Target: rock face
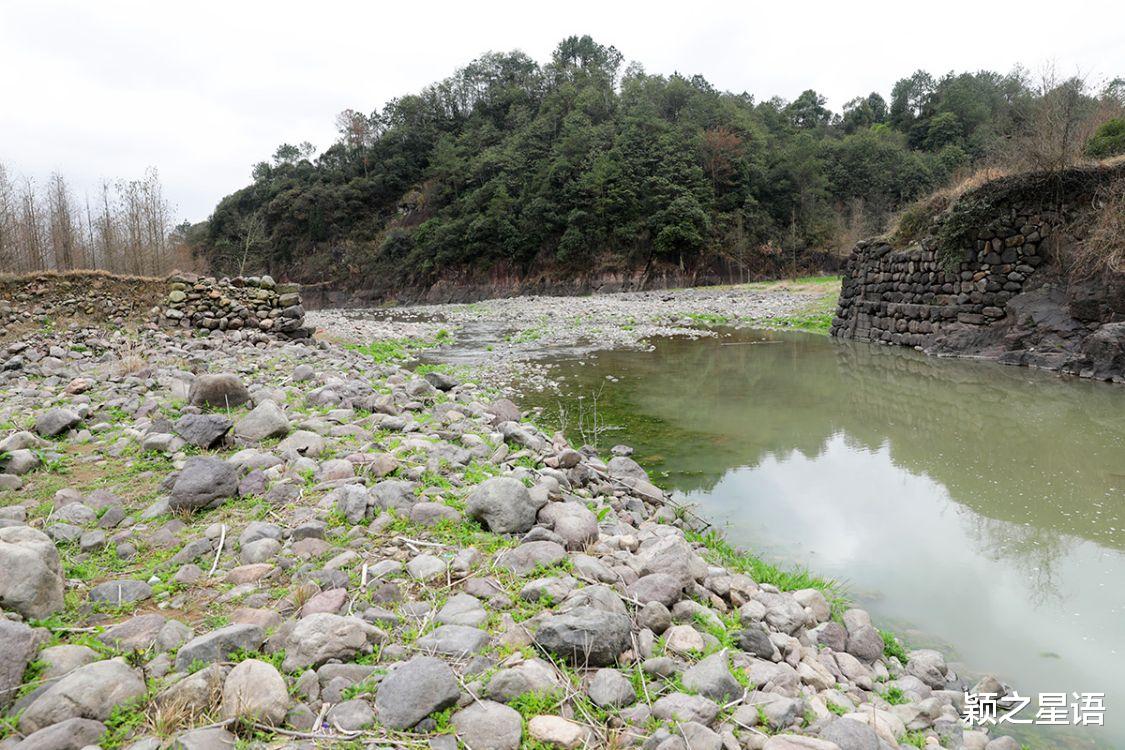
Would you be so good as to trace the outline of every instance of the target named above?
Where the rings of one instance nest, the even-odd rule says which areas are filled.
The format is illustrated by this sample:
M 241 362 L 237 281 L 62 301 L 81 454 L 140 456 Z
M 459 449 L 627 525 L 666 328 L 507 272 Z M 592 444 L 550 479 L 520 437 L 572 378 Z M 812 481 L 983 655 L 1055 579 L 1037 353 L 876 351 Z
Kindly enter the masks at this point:
M 544 505 L 546 498 L 535 499 L 521 482 L 509 477 L 495 477 L 482 482 L 467 499 L 466 513 L 469 517 L 479 521 L 489 530 L 498 533 L 520 533 L 528 531 L 535 523 L 538 510 Z
M 20 731 L 30 733 L 68 719 L 81 718 L 105 721 L 116 706 L 144 695 L 146 689 L 144 680 L 121 660 L 111 659 L 87 665 L 71 672 L 38 696 L 25 710 L 19 719 Z
M 579 665 L 606 666 L 613 664 L 621 654 L 630 646 L 631 626 L 629 618 L 625 615 L 587 607 L 577 607 L 567 612 L 546 618 L 535 634 L 535 641 L 544 648 Z
M 237 375 L 230 373 L 218 373 L 216 374 L 203 374 L 196 377 L 191 386 L 188 396 L 189 403 L 195 406 L 203 406 L 221 408 L 231 408 L 245 403 L 250 400 L 250 392 Z
M 193 510 L 205 508 L 216 502 L 233 496 L 237 493 L 239 475 L 237 466 L 221 459 L 207 456 L 193 456 L 186 461 L 173 486 L 169 499 L 169 507 L 174 510 Z
M 1056 252 L 1071 253 L 1082 238 L 1096 191 L 1115 180 L 1125 178 L 1125 164 L 1110 167 L 1073 168 L 1055 177 L 1048 187 L 1042 175 L 1018 175 L 990 182 L 966 193 L 932 224 L 927 234 L 904 247 L 893 246 L 882 238 L 858 242 L 847 261 L 838 309 L 830 330 L 833 336 L 921 348 L 941 355 L 965 355 L 1125 383 L 1125 273 L 1111 268 L 1090 279 L 1067 278 L 1051 261 Z
M 377 692 L 375 704 L 380 722 L 393 729 L 405 729 L 413 726 L 430 714 L 456 703 L 460 694 L 457 679 L 447 664 L 437 658 L 422 656 L 410 660 L 398 666 L 381 682 Z
M 29 619 L 39 619 L 47 617 L 63 608 L 64 584 L 58 552 L 50 538 L 41 532 L 26 526 L 0 528 L 0 607 L 12 610 Z

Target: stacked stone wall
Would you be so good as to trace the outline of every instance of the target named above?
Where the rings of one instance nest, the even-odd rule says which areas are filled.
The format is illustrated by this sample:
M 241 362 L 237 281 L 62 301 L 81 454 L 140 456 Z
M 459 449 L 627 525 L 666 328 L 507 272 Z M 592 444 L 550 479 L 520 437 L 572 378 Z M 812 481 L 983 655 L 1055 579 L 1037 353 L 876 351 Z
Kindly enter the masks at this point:
M 166 278 L 124 277 L 96 271 L 76 271 L 63 273 L 48 272 L 14 276 L 0 276 L 0 340 L 17 336 L 32 328 L 53 328 L 74 323 L 99 323 L 117 326 L 157 325 L 204 331 L 241 331 L 292 338 L 303 338 L 311 333 L 304 325 L 304 310 L 297 285 L 276 283 L 268 276 L 218 279 L 190 274 L 179 274 Z
M 846 263 L 838 310 L 831 329 L 834 336 L 909 346 L 928 346 L 942 329 L 954 323 L 985 327 L 1005 317 L 1005 305 L 1021 292 L 1047 260 L 1049 239 L 1062 227 L 1073 210 L 1065 205 L 1048 208 L 1044 206 L 1009 206 L 987 227 L 977 232 L 973 246 L 960 249 L 961 262 L 952 264 L 939 252 L 937 239 L 933 235 L 905 249 L 897 249 L 882 239 L 860 241 Z

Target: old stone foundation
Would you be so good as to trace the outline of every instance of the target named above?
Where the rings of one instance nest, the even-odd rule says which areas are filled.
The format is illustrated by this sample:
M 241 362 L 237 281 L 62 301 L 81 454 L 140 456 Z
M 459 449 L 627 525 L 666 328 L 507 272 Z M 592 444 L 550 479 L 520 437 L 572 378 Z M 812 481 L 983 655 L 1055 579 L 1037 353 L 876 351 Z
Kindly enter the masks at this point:
M 838 309 L 830 332 L 833 336 L 915 347 L 933 354 L 989 358 L 1005 363 L 1039 367 L 1098 379 L 1125 381 L 1125 277 L 1112 269 L 1079 281 L 1066 271 L 1066 261 L 1079 245 L 1106 186 L 1125 177 L 1125 164 L 1116 167 L 1073 170 L 1064 175 L 1024 175 L 998 180 L 969 192 L 935 218 L 922 238 L 901 248 L 886 238 L 860 241 L 846 262 Z
M 304 314 L 298 284 L 277 284 L 270 276 L 225 278 L 219 279 L 179 273 L 167 279 L 168 290 L 161 314 L 164 323 L 182 327 L 209 330 L 254 330 L 281 335 L 288 338 L 306 338 L 311 332 L 303 326 Z
M 203 331 L 243 331 L 289 338 L 304 338 L 312 333 L 304 325 L 304 311 L 297 285 L 276 283 L 268 276 L 218 279 L 190 274 L 177 274 L 166 278 L 126 277 L 95 271 L 60 272 L 50 272 L 13 276 L 0 276 L 0 340 L 21 334 L 30 328 L 57 327 L 75 322 L 108 324 L 117 326 L 156 325 Z

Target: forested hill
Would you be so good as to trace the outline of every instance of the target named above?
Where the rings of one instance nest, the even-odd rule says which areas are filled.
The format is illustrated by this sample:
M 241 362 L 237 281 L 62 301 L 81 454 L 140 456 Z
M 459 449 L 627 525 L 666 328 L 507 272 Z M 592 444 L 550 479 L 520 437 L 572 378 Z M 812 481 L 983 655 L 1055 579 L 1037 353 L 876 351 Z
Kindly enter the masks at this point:
M 922 71 L 895 83 L 889 102 L 876 92 L 856 97 L 835 114 L 812 89 L 790 102 L 719 91 L 701 77 L 652 75 L 586 36 L 561 42 L 550 61 L 541 65 L 522 53 L 488 54 L 419 93 L 403 96 L 370 115 L 348 110 L 337 116 L 340 139 L 317 157 L 311 144 L 280 146 L 270 161 L 254 166 L 252 184 L 221 200 L 208 221 L 192 229 L 192 242 L 216 272 L 269 271 L 277 277 L 375 290 L 378 295 L 453 280 L 512 278 L 535 273 L 561 279 L 608 269 L 714 271 L 734 276 L 761 275 L 791 264 L 811 266 L 809 251 L 829 249 L 881 228 L 889 212 L 949 180 L 953 173 L 983 159 L 1030 120 L 1037 97 L 1022 75 L 981 72 L 932 77 Z M 1098 104 L 1074 83 L 1077 98 L 1090 106 Z

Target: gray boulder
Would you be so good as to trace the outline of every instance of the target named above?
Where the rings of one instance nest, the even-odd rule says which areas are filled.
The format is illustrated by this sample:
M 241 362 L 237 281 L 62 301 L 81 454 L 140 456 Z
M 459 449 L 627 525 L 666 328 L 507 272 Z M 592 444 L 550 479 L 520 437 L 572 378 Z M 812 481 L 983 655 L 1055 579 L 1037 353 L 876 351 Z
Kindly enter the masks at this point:
M 271 725 L 282 724 L 289 707 L 289 696 L 286 681 L 273 665 L 254 659 L 247 659 L 236 665 L 227 676 L 222 693 L 222 714 L 225 719 L 245 718 Z
M 344 700 L 335 705 L 328 713 L 326 718 L 331 726 L 337 726 L 346 731 L 354 731 L 364 729 L 372 725 L 375 720 L 375 713 L 367 701 L 360 699 Z
M 136 616 L 110 627 L 104 632 L 98 636 L 98 640 L 105 644 L 123 651 L 143 651 L 151 647 L 156 643 L 161 631 L 168 621 L 165 617 L 159 614 L 152 613 Z
M 520 481 L 510 477 L 495 477 L 482 482 L 468 497 L 466 509 L 467 516 L 480 522 L 489 530 L 495 533 L 522 533 L 528 531 L 535 524 L 538 511 L 546 502 L 546 496 L 534 497 Z
M 883 655 L 885 645 L 881 635 L 877 629 L 870 625 L 862 625 L 848 634 L 846 652 L 866 662 L 872 662 Z
M 0 607 L 14 611 L 28 619 L 43 619 L 63 609 L 64 580 L 62 576 L 60 559 L 54 543 L 44 533 L 26 526 L 0 528 Z
M 703 696 L 680 693 L 672 693 L 656 700 L 652 706 L 653 715 L 659 719 L 667 721 L 687 722 L 692 721 L 708 727 L 715 719 L 719 712 L 719 706 L 713 701 Z
M 178 671 L 186 671 L 196 662 L 211 663 L 224 660 L 230 653 L 240 650 L 256 651 L 265 640 L 264 630 L 259 626 L 251 624 L 232 624 L 201 635 L 185 643 L 178 652 L 174 667 Z
M 725 703 L 743 694 L 743 688 L 730 672 L 728 653 L 725 649 L 705 658 L 685 671 L 682 678 L 685 687 L 699 694 L 721 703 Z
M 517 750 L 521 747 L 522 733 L 522 718 L 517 711 L 501 703 L 487 700 L 483 700 L 473 703 L 452 716 L 452 723 L 460 739 L 466 746 L 475 750 Z
M 282 437 L 289 433 L 290 423 L 285 413 L 273 400 L 265 399 L 246 415 L 239 419 L 234 428 L 235 437 L 247 442 L 256 442 L 275 437 Z
M 97 745 L 106 731 L 106 726 L 99 721 L 82 718 L 71 718 L 46 727 L 27 736 L 15 746 L 16 750 L 78 750 L 93 745 Z
M 0 661 L 0 710 L 6 709 L 15 698 L 27 666 L 34 658 L 39 648 L 47 637 L 46 631 L 33 629 L 26 624 L 14 622 L 6 619 L 0 619 L 0 653 L 3 657 Z
M 80 668 L 63 677 L 35 698 L 20 717 L 19 725 L 22 732 L 28 734 L 74 717 L 105 721 L 115 707 L 144 695 L 146 691 L 145 681 L 121 659 L 111 659 L 93 663 Z
M 171 746 L 170 750 L 233 750 L 237 742 L 237 737 L 226 729 L 220 728 L 202 728 L 185 732 L 177 737 Z
M 302 668 L 319 666 L 330 659 L 350 659 L 365 649 L 370 639 L 382 632 L 357 617 L 346 617 L 324 612 L 320 612 L 303 618 L 297 622 L 287 639 L 286 657 L 283 665 L 284 671 L 291 672 Z
M 174 424 L 175 433 L 188 443 L 204 449 L 210 448 L 219 443 L 232 427 L 231 419 L 219 414 L 184 414 Z
M 196 377 L 189 389 L 188 400 L 191 405 L 227 408 L 238 406 L 249 401 L 251 397 L 250 392 L 238 376 L 232 373 L 218 373 L 216 374 L 203 374 Z
M 152 587 L 145 581 L 126 579 L 115 581 L 108 581 L 97 585 L 90 590 L 88 598 L 91 603 L 109 604 L 115 606 L 145 600 L 151 597 L 153 593 Z
M 459 684 L 453 672 L 445 662 L 432 657 L 420 656 L 403 663 L 393 670 L 382 680 L 377 691 L 375 703 L 379 720 L 384 725 L 392 729 L 402 730 L 413 726 L 432 713 L 455 704 L 460 696 Z
M 660 572 L 648 574 L 639 578 L 628 587 L 629 595 L 643 604 L 651 602 L 658 602 L 669 608 L 683 597 L 683 583 L 675 576 Z
M 518 576 L 524 576 L 529 574 L 537 568 L 548 566 L 558 563 L 567 558 L 566 550 L 562 545 L 552 541 L 533 541 L 522 544 L 515 548 L 504 552 L 496 558 L 495 564 L 499 567 L 508 570 Z
M 550 616 L 545 619 L 535 634 L 534 639 L 540 646 L 578 665 L 608 666 L 614 663 L 621 654 L 631 646 L 631 621 L 627 615 L 586 607 L 577 607 L 564 613 Z
M 408 482 L 400 480 L 385 480 L 377 483 L 371 487 L 370 492 L 373 504 L 377 507 L 383 509 L 409 510 L 417 500 L 414 491 L 414 485 Z
M 34 428 L 36 433 L 43 437 L 53 437 L 67 432 L 81 421 L 81 417 L 74 411 L 64 408 L 53 408 L 37 417 Z
M 636 701 L 636 692 L 630 680 L 615 669 L 609 668 L 604 668 L 597 671 L 589 685 L 588 694 L 591 700 L 600 707 L 607 708 L 619 708 L 630 705 Z
M 459 657 L 479 652 L 486 646 L 489 640 L 488 632 L 477 628 L 461 625 L 442 625 L 415 641 L 417 647 L 423 650 L 440 654 Z
M 880 740 L 874 729 L 868 724 L 852 719 L 840 717 L 833 720 L 822 729 L 819 735 L 820 738 L 834 743 L 842 750 L 880 750 Z
M 203 456 L 194 456 L 187 459 L 174 484 L 169 499 L 169 507 L 173 510 L 192 510 L 204 508 L 224 499 L 232 497 L 237 493 L 239 473 L 237 466 L 219 458 Z

